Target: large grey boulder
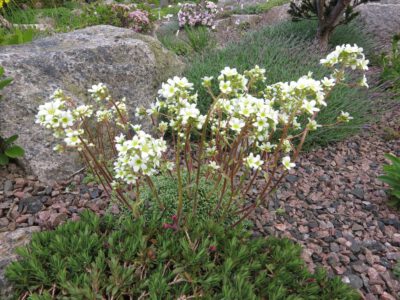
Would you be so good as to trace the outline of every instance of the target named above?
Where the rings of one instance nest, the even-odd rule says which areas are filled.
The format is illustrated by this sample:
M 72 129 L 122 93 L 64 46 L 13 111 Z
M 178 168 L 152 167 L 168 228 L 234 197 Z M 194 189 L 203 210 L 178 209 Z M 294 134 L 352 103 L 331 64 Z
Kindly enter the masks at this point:
M 35 124 L 35 116 L 37 112 L 37 107 L 49 99 L 49 95 L 57 88 L 61 88 L 68 92 L 71 96 L 82 99 L 86 97 L 88 88 L 100 82 L 105 83 L 111 90 L 115 97 L 126 97 L 131 111 L 139 105 L 146 105 L 154 100 L 161 82 L 171 76 L 179 74 L 183 70 L 183 65 L 174 54 L 164 49 L 158 41 L 151 37 L 136 33 L 131 30 L 109 26 L 97 26 L 37 40 L 29 44 L 0 48 L 0 64 L 5 68 L 7 75 L 14 78 L 13 83 L 3 91 L 3 98 L 0 102 L 0 134 L 4 136 L 19 134 L 18 144 L 22 145 L 27 152 L 22 162 L 28 170 L 44 181 L 66 178 L 79 168 L 80 164 L 79 160 L 71 154 L 57 154 L 51 149 L 55 144 L 55 140 L 48 131 Z
M 357 9 L 360 13 L 359 19 L 363 25 L 366 31 L 372 35 L 375 40 L 379 43 L 379 47 L 386 50 L 390 47 L 390 42 L 393 35 L 400 33 L 400 0 L 386 0 L 379 3 L 371 3 L 360 5 Z

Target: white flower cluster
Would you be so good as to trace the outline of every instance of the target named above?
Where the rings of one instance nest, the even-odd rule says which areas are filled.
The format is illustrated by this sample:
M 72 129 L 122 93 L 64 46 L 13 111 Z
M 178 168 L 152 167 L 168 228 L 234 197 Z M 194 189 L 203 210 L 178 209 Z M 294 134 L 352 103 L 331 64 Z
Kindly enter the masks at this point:
M 176 130 L 179 128 L 185 127 L 192 125 L 198 129 L 202 127 L 205 120 L 205 116 L 201 115 L 200 111 L 197 107 L 197 94 L 192 94 L 193 84 L 188 82 L 186 78 L 175 77 L 168 80 L 167 83 L 163 83 L 161 88 L 158 93 L 161 98 L 152 105 L 150 109 L 146 110 L 139 108 L 135 111 L 137 116 L 143 116 L 145 112 L 149 115 L 157 115 L 165 111 L 165 113 L 169 119 L 168 123 L 164 122 L 159 125 L 163 128 L 159 131 L 165 132 L 167 125 Z
M 66 96 L 62 89 L 57 89 L 51 96 L 51 101 L 39 106 L 36 118 L 36 122 L 42 126 L 53 131 L 53 135 L 58 138 L 62 138 L 66 146 L 82 150 L 82 141 L 89 142 L 84 137 L 86 132 L 82 127 L 82 123 L 86 120 L 94 116 L 98 122 L 108 121 L 122 127 L 126 126 L 121 122 L 121 118 L 127 118 L 127 107 L 124 98 L 119 101 L 114 102 L 111 97 L 108 89 L 104 84 L 100 83 L 91 87 L 88 91 L 91 97 L 94 101 L 94 105 L 77 105 L 74 100 Z M 64 148 L 60 145 L 56 145 L 55 149 L 61 150 Z
M 328 54 L 326 58 L 320 60 L 321 64 L 330 67 L 336 67 L 337 65 L 347 67 L 349 67 L 354 70 L 357 69 L 365 71 L 368 70 L 368 65 L 369 61 L 365 59 L 365 56 L 363 52 L 363 48 L 359 47 L 356 45 L 352 46 L 348 44 L 345 45 L 337 46 L 335 50 L 329 54 Z
M 184 140 L 189 149 L 192 132 L 210 128 L 211 131 L 204 131 L 208 136 L 204 140 L 204 152 L 201 158 L 208 169 L 214 171 L 231 169 L 231 164 L 241 162 L 250 171 L 266 170 L 265 166 L 278 166 L 288 170 L 295 167 L 297 152 L 295 139 L 321 127 L 315 119 L 318 112 L 327 105 L 326 99 L 330 91 L 339 83 L 344 82 L 344 70 L 349 69 L 363 71 L 367 70 L 368 61 L 360 48 L 356 46 L 344 45 L 339 47 L 320 62 L 324 65 L 333 68 L 333 74 L 320 80 L 314 79 L 312 73 L 300 77 L 297 81 L 281 82 L 258 89 L 266 80 L 266 70 L 257 66 L 240 74 L 236 68 L 225 67 L 216 79 L 204 76 L 202 84 L 209 92 L 214 101 L 207 115 L 202 115 L 197 105 L 197 94 L 193 90 L 193 85 L 185 78 L 175 77 L 162 84 L 157 101 L 149 109 L 137 108 L 136 113 L 138 117 L 151 116 L 161 136 L 169 129 Z M 141 130 L 139 125 L 134 126 L 128 122 L 126 100 L 114 101 L 105 85 L 101 83 L 92 87 L 89 92 L 95 101 L 93 105 L 76 105 L 60 89 L 54 93 L 51 101 L 40 106 L 36 121 L 41 125 L 54 131 L 55 136 L 63 138 L 67 146 L 81 149 L 85 139 L 85 119 L 92 118 L 99 123 L 113 124 L 127 134 L 129 138 L 122 134 L 115 139 L 117 158 L 114 164 L 115 178 L 119 182 L 134 184 L 143 177 L 156 174 L 161 167 L 171 170 L 175 166 L 170 162 L 162 162 L 162 155 L 166 150 L 166 142 L 161 138 L 157 139 Z M 349 122 L 352 118 L 347 112 L 341 112 L 337 119 L 338 122 Z M 220 93 L 216 96 L 212 91 L 213 82 L 219 87 Z M 128 133 L 132 129 L 137 133 L 131 139 Z M 367 87 L 365 76 L 360 84 Z
M 234 96 L 244 92 L 247 91 L 247 87 L 248 79 L 244 76 L 238 73 L 237 69 L 233 68 L 225 67 L 221 72 L 218 78 L 220 91 L 224 94 L 230 96 Z
M 336 76 L 340 77 L 344 76 L 342 72 L 337 70 L 340 69 L 350 68 L 353 70 L 357 70 L 364 71 L 368 70 L 369 60 L 366 59 L 362 48 L 356 45 L 352 46 L 348 44 L 345 45 L 337 46 L 335 50 L 328 55 L 325 59 L 320 60 L 321 64 L 330 67 L 335 67 L 336 69 L 333 76 Z M 360 86 L 368 88 L 367 79 L 364 73 L 363 76 L 359 82 Z
M 42 126 L 53 131 L 53 135 L 58 138 L 63 138 L 67 147 L 78 147 L 80 150 L 81 141 L 79 137 L 83 132 L 78 128 L 74 128 L 76 120 L 82 117 L 91 116 L 93 112 L 91 106 L 82 105 L 74 109 L 67 105 L 69 99 L 62 90 L 58 89 L 51 95 L 52 101 L 39 106 L 39 110 L 36 117 L 36 122 Z M 56 146 L 57 149 L 60 149 L 60 146 Z
M 115 178 L 120 180 L 128 184 L 136 184 L 136 181 L 143 176 L 150 176 L 156 174 L 161 164 L 162 154 L 167 149 L 165 140 L 160 139 L 156 139 L 140 129 L 133 138 L 129 140 L 123 135 L 116 137 L 116 147 L 118 154 L 117 160 L 114 164 Z

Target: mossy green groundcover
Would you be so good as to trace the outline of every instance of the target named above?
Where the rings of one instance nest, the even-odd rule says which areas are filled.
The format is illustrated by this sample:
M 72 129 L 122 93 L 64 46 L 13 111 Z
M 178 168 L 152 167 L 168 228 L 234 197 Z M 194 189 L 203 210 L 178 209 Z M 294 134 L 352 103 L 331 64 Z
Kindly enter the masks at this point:
M 158 218 L 146 222 L 142 219 L 134 219 L 128 215 L 116 216 L 108 215 L 101 218 L 89 212 L 84 212 L 80 221 L 67 223 L 54 230 L 34 234 L 29 245 L 17 250 L 22 259 L 11 264 L 6 271 L 6 275 L 15 288 L 15 298 L 29 292 L 31 299 L 190 299 L 234 299 L 360 299 L 359 294 L 337 278 L 328 278 L 325 272 L 319 269 L 314 275 L 308 271 L 300 257 L 301 247 L 286 239 L 268 238 L 253 238 L 251 234 L 239 227 L 227 230 L 224 226 L 210 221 L 188 221 L 178 230 L 167 228 Z

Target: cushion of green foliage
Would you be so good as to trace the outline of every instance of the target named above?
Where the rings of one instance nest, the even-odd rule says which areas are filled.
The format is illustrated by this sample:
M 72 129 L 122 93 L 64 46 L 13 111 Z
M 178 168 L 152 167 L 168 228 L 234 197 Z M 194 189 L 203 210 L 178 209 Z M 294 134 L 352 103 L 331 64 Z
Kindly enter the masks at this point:
M 153 192 L 148 188 L 142 190 L 140 195 L 141 199 L 144 203 L 144 213 L 147 219 L 148 219 L 155 215 L 160 219 L 169 220 L 177 210 L 178 187 L 177 183 L 177 179 L 169 176 L 157 176 L 152 179 L 156 187 L 160 200 L 164 206 L 163 210 L 159 211 L 157 203 L 154 200 Z M 215 184 L 211 184 L 203 175 L 200 178 L 198 194 L 198 205 L 196 215 L 197 218 L 206 221 L 214 210 L 219 200 L 218 193 L 221 188 L 221 184 L 216 189 Z M 183 194 L 183 211 L 184 215 L 188 215 L 190 213 L 193 206 L 190 200 L 191 198 L 185 188 Z M 238 217 L 234 217 L 233 214 L 229 214 L 226 220 L 226 224 L 232 224 L 233 222 L 238 220 Z M 182 176 L 183 186 L 187 186 L 188 175 L 184 173 Z M 230 194 L 227 192 L 222 200 L 222 205 L 225 205 L 229 199 Z M 195 176 L 192 175 L 193 181 Z
M 184 74 L 191 82 L 195 83 L 195 87 L 199 92 L 199 105 L 204 112 L 210 104 L 210 98 L 205 90 L 201 85 L 201 79 L 205 76 L 212 76 L 217 77 L 221 69 L 228 66 L 237 68 L 240 73 L 257 65 L 266 69 L 267 83 L 271 84 L 281 81 L 288 81 L 295 80 L 311 71 L 318 77 L 326 75 L 327 70 L 319 64 L 319 60 L 325 55 L 315 50 L 312 45 L 317 26 L 315 22 L 309 21 L 302 22 L 287 22 L 274 26 L 270 26 L 258 31 L 250 33 L 243 38 L 239 43 L 233 43 L 222 49 L 217 49 L 200 56 L 190 64 Z M 309 134 L 305 145 L 306 149 L 314 145 L 325 145 L 330 142 L 336 141 L 355 133 L 361 125 L 365 123 L 367 119 L 371 117 L 371 102 L 368 98 L 366 92 L 355 88 L 339 87 L 330 95 L 327 107 L 320 112 L 317 120 L 319 124 L 331 124 L 336 122 L 336 117 L 342 111 L 347 111 L 355 118 L 346 125 L 338 127 L 325 127 Z M 366 55 L 370 53 L 372 46 L 368 39 L 355 24 L 338 27 L 331 39 L 332 46 L 347 43 L 356 44 L 364 48 Z
M 209 220 L 205 222 L 190 222 L 178 231 L 163 228 L 159 220 L 154 220 L 146 223 L 141 219 L 135 220 L 125 215 L 120 217 L 108 216 L 100 218 L 91 213 L 84 212 L 80 221 L 67 223 L 59 227 L 54 231 L 46 231 L 34 234 L 31 243 L 26 247 L 17 250 L 22 259 L 11 264 L 6 271 L 7 278 L 14 284 L 16 297 L 28 291 L 32 293 L 31 299 L 129 299 L 176 299 L 183 295 L 209 299 L 360 299 L 358 293 L 345 284 L 338 278 L 328 278 L 325 272 L 320 270 L 314 274 L 309 273 L 300 257 L 301 248 L 286 239 L 264 238 L 253 238 L 240 228 L 225 231 L 224 227 Z

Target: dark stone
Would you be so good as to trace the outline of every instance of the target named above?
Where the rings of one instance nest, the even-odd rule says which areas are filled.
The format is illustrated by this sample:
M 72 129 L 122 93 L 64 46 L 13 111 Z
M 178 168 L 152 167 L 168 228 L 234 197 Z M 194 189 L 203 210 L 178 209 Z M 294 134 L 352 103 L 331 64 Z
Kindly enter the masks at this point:
M 351 193 L 352 194 L 360 199 L 364 199 L 364 190 L 363 190 L 360 188 L 356 188 L 352 190 Z
M 79 210 L 75 207 L 68 207 L 68 211 L 71 213 L 77 213 L 78 211 Z
M 308 224 L 309 228 L 317 228 L 318 226 L 318 222 L 314 221 L 310 221 Z
M 31 197 L 24 199 L 21 200 L 18 205 L 18 211 L 21 212 L 25 211 L 26 213 L 30 214 L 34 214 L 38 212 L 43 208 L 43 204 L 40 196 L 34 196 L 32 197 Z
M 400 228 L 400 221 L 396 219 L 385 219 L 387 220 L 383 220 L 383 223 L 386 225 L 394 226 L 398 231 Z
M 378 221 L 378 226 L 381 231 L 384 231 L 385 227 L 384 223 L 382 221 Z
M 363 286 L 363 281 L 359 276 L 352 274 L 350 275 L 348 275 L 348 276 L 350 283 L 349 283 L 353 288 L 357 289 L 361 289 Z
M 49 195 L 47 196 L 51 195 L 51 194 L 53 190 L 54 189 L 50 186 L 47 186 L 45 189 L 39 192 L 38 191 L 38 195 Z
M 333 236 L 329 236 L 322 239 L 324 240 L 324 241 L 328 243 L 334 242 L 336 240 Z
M 90 190 L 89 191 L 89 192 L 91 199 L 95 199 L 100 197 L 101 194 L 99 189 L 98 188 L 94 188 Z
M 286 178 L 287 181 L 291 183 L 294 183 L 299 180 L 298 176 L 292 175 L 287 175 Z
M 331 243 L 330 245 L 330 249 L 332 252 L 336 252 L 335 253 L 340 251 L 340 247 L 339 246 L 337 243 Z
M 354 223 L 352 227 L 352 230 L 355 231 L 360 231 L 364 230 L 364 226 L 360 225 L 361 224 Z
M 385 246 L 381 243 L 377 241 L 373 240 L 366 240 L 368 241 L 363 241 L 362 246 L 367 248 L 373 252 L 374 253 L 381 252 L 385 250 Z
M 349 256 L 351 261 L 354 262 L 358 260 L 358 259 L 355 255 L 351 254 Z
M 13 191 L 13 182 L 11 180 L 7 180 L 4 182 L 4 186 L 3 188 L 4 192 L 9 192 Z
M 305 198 L 304 194 L 300 192 L 297 192 L 296 195 L 300 200 L 304 200 Z
M 311 255 L 311 259 L 312 258 L 314 262 L 322 262 L 322 259 L 318 254 L 314 253 Z
M 353 241 L 351 247 L 350 246 L 351 251 L 355 254 L 359 253 L 361 250 L 361 244 L 359 242 L 355 241 Z
M 325 182 L 329 182 L 330 181 L 330 177 L 327 175 L 325 174 L 319 177 L 319 179 L 320 181 Z
M 390 262 L 386 257 L 381 257 L 380 260 L 380 264 L 387 268 L 390 268 L 392 264 Z
M 84 185 L 81 185 L 79 188 L 80 194 L 82 195 L 88 193 L 89 191 L 88 187 Z

